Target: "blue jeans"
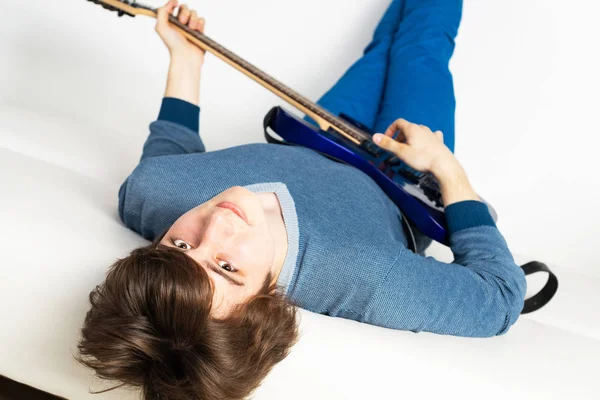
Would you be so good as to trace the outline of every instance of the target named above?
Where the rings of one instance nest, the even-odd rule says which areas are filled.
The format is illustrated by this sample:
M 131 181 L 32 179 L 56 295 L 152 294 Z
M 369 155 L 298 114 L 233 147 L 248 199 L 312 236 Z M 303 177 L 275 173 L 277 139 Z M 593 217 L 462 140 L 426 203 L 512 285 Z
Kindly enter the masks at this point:
M 383 133 L 396 119 L 403 118 L 411 122 L 426 125 L 433 131 L 440 130 L 444 133 L 444 144 L 454 153 L 455 135 L 455 100 L 452 76 L 448 67 L 455 45 L 455 41 L 462 14 L 462 0 L 393 0 L 376 28 L 371 42 L 365 49 L 362 57 L 352 65 L 333 87 L 318 100 L 317 104 L 334 114 L 344 113 L 369 127 L 375 132 Z M 304 120 L 316 124 L 310 117 L 305 116 Z

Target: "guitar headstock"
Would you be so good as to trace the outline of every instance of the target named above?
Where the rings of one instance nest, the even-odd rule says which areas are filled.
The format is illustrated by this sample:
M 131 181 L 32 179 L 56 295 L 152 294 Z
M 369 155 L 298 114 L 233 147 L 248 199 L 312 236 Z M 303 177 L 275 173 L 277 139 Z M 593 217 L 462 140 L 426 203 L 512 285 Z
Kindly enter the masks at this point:
M 133 17 L 137 15 L 141 15 L 156 16 L 156 11 L 154 8 L 142 5 L 138 3 L 134 0 L 86 0 L 99 5 L 100 5 L 107 10 L 117 12 L 119 17 L 126 15 Z

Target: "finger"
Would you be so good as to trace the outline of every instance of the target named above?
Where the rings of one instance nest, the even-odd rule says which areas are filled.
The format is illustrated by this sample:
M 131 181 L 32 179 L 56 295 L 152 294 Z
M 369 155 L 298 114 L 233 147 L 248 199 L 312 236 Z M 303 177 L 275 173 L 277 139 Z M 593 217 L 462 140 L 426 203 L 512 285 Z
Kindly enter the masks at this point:
M 387 129 L 384 134 L 386 136 L 391 137 L 398 130 L 404 133 L 408 130 L 412 124 L 406 120 L 402 118 L 400 118 L 393 122 Z
M 169 16 L 177 5 L 177 0 L 169 0 L 165 5 L 157 10 L 157 30 L 167 25 Z
M 395 133 L 397 132 L 399 133 L 395 136 L 395 140 L 406 143 L 411 135 L 411 131 L 416 125 L 402 118 L 395 120 L 388 128 L 384 134 L 386 136 L 393 138 Z
M 182 5 L 179 10 L 178 16 L 179 22 L 181 22 L 183 24 L 187 24 L 190 16 L 190 10 L 187 5 Z
M 203 33 L 205 28 L 206 21 L 205 18 L 200 18 L 200 22 L 198 30 Z
M 198 25 L 198 19 L 197 12 L 194 10 L 192 10 L 190 14 L 189 22 L 188 24 L 189 28 L 193 29 L 197 29 Z
M 442 131 L 438 130 L 435 133 L 435 134 L 440 141 L 443 142 L 443 135 Z

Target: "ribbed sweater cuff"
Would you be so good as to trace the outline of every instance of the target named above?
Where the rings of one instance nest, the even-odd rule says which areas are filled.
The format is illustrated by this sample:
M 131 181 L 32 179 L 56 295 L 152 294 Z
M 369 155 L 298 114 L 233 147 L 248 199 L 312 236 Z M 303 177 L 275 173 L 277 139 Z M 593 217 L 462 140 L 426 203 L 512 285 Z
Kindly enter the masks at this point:
M 199 123 L 200 107 L 196 105 L 180 99 L 171 97 L 164 97 L 162 101 L 161 108 L 157 119 L 177 123 L 185 126 L 196 132 L 199 132 Z
M 490 213 L 487 205 L 482 202 L 474 200 L 466 200 L 449 205 L 445 209 L 445 216 L 448 228 L 448 235 L 472 227 L 484 225 L 497 227 Z

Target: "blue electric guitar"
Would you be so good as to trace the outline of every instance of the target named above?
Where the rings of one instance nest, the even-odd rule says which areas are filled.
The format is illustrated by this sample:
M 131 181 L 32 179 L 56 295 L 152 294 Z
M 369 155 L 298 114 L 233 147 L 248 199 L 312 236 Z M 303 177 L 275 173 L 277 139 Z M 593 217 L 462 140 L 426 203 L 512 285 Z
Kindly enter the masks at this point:
M 203 34 L 180 23 L 177 18 L 171 15 L 168 21 L 190 41 L 204 50 L 213 54 L 260 84 L 312 119 L 316 124 L 310 123 L 277 106 L 272 108 L 266 115 L 263 122 L 266 140 L 270 143 L 305 146 L 312 149 L 333 160 L 351 165 L 359 169 L 372 178 L 399 208 L 405 217 L 403 221 L 408 220 L 424 234 L 442 244 L 449 245 L 449 240 L 442 201 L 438 183 L 433 175 L 416 171 L 393 154 L 380 148 L 371 141 L 373 133 L 369 128 L 345 115 L 336 116 L 304 97 Z M 520 267 L 528 274 L 542 271 L 550 273 L 548 282 L 540 292 L 525 301 L 522 313 L 527 313 L 538 309 L 544 305 L 552 298 L 558 287 L 557 278 L 546 265 L 537 261 L 532 261 Z M 157 9 L 140 4 L 133 0 L 88 0 L 118 14 L 131 16 L 142 15 L 157 18 Z M 497 214 L 490 204 L 480 197 L 487 206 L 493 219 L 497 222 Z M 269 127 L 285 140 L 283 141 L 273 138 L 268 132 Z M 415 250 L 413 237 L 412 251 Z
M 288 87 L 217 43 L 202 33 L 190 29 L 185 25 L 180 23 L 176 17 L 170 15 L 170 22 L 180 29 L 181 33 L 198 46 L 220 58 L 310 117 L 318 125 L 313 125 L 278 107 L 271 109 L 265 118 L 265 136 L 268 142 L 308 147 L 334 160 L 351 165 L 361 170 L 373 179 L 399 208 L 407 219 L 425 235 L 445 245 L 449 245 L 449 240 L 442 201 L 438 183 L 433 175 L 415 170 L 391 153 L 380 148 L 371 140 L 373 132 L 359 122 L 346 115 L 336 116 Z M 156 17 L 156 9 L 131 1 L 107 0 L 87 0 L 101 5 L 122 15 L 144 15 Z M 286 141 L 278 140 L 267 134 L 267 125 Z M 496 211 L 485 201 L 494 220 L 498 220 Z
M 305 107 L 312 111 L 306 113 L 314 120 L 313 113 L 332 125 L 326 130 L 305 121 L 277 106 L 272 108 L 264 119 L 265 138 L 269 143 L 294 144 L 310 148 L 331 159 L 354 166 L 370 176 L 419 230 L 429 237 L 445 245 L 449 245 L 449 241 L 439 185 L 434 175 L 415 170 L 393 154 L 377 146 L 371 139 L 374 132 L 348 115 L 340 114 L 339 119 L 313 103 L 305 103 Z M 487 206 L 493 219 L 497 222 L 497 214 L 491 205 L 480 197 Z M 269 134 L 267 128 L 271 129 L 287 142 L 282 142 Z M 341 134 L 342 129 L 346 134 Z

